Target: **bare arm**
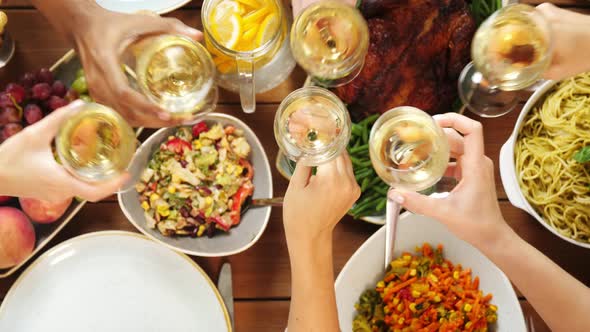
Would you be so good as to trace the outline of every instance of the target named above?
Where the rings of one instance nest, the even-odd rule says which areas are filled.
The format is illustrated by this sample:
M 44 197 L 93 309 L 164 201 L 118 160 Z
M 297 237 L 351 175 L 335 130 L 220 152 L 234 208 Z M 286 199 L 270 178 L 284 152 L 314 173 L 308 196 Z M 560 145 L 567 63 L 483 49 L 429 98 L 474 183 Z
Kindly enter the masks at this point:
M 521 291 L 553 331 L 559 332 L 582 331 L 590 331 L 590 315 L 586 312 L 590 306 L 590 289 L 569 274 L 517 235 L 503 219 L 496 196 L 492 161 L 484 155 L 482 124 L 461 115 L 451 113 L 437 117 L 437 121 L 441 127 L 445 128 L 453 154 L 457 156 L 458 162 L 449 166 L 447 173 L 460 179 L 459 184 L 446 198 L 438 199 L 411 192 L 393 191 L 390 197 L 402 204 L 410 211 L 432 217 L 444 223 L 455 234 L 478 248 L 501 268 Z
M 292 275 L 291 300 L 288 327 L 289 332 L 338 332 L 339 327 L 334 288 L 332 244 L 332 232 L 334 227 L 350 208 L 360 195 L 360 189 L 355 180 L 350 160 L 346 152 L 329 163 L 319 166 L 315 176 L 311 176 L 311 168 L 297 165 L 285 197 L 283 212 L 285 231 L 290 258 Z

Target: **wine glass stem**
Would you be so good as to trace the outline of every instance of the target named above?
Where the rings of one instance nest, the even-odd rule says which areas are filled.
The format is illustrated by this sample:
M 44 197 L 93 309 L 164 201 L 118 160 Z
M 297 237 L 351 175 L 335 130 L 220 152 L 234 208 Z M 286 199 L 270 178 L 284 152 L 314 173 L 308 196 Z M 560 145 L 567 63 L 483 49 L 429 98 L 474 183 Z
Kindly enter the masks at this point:
M 387 270 L 388 267 L 393 258 L 394 245 L 395 237 L 395 232 L 397 225 L 397 223 L 401 209 L 400 205 L 388 197 L 386 207 L 386 230 L 385 253 L 385 269 Z

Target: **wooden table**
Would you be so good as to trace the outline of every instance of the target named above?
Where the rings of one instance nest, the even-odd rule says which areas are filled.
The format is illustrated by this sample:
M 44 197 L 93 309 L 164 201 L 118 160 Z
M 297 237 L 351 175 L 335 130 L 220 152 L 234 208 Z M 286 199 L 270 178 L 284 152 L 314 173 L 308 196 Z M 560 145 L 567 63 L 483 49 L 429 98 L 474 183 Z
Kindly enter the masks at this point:
M 290 273 L 288 256 L 284 238 L 280 209 L 273 209 L 268 228 L 257 244 L 245 252 L 234 256 L 223 258 L 195 258 L 196 262 L 207 271 L 212 280 L 216 280 L 222 262 L 227 260 L 232 263 L 235 301 L 235 319 L 237 331 L 280 331 L 286 326 L 290 296 Z M 41 14 L 33 8 L 28 0 L 9 0 L 4 5 L 9 18 L 9 29 L 17 43 L 16 55 L 6 68 L 0 70 L 0 83 L 4 84 L 17 78 L 26 71 L 50 65 L 65 53 L 70 47 L 61 37 L 54 32 Z M 507 199 L 496 168 L 496 178 L 499 202 L 506 219 L 521 236 L 584 283 L 590 286 L 590 251 L 573 245 L 554 236 L 527 214 L 511 205 Z M 301 70 L 296 69 L 290 79 L 271 91 L 259 96 L 257 112 L 248 116 L 241 111 L 238 98 L 235 94 L 222 91 L 218 111 L 232 114 L 246 122 L 259 136 L 271 161 L 275 160 L 278 149 L 273 137 L 272 123 L 277 105 L 291 91 L 302 86 L 305 76 Z M 75 218 L 46 248 L 51 247 L 67 239 L 85 233 L 106 230 L 122 230 L 136 232 L 135 228 L 127 221 L 113 196 L 101 202 L 86 205 Z M 346 217 L 337 227 L 334 235 L 335 273 L 337 274 L 352 254 L 379 227 Z M 483 120 L 487 153 L 497 164 L 499 151 L 511 132 L 519 112 L 514 112 L 501 118 Z M 200 28 L 200 1 L 192 1 L 190 4 L 170 14 L 191 26 Z M 519 298 L 526 316 L 533 318 L 536 331 L 550 331 L 524 297 L 519 292 Z M 585 12 L 584 6 L 590 9 L 590 3 L 582 0 L 553 0 L 557 4 Z M 275 195 L 283 195 L 288 184 L 273 167 Z M 2 299 L 20 273 L 0 281 L 0 299 Z

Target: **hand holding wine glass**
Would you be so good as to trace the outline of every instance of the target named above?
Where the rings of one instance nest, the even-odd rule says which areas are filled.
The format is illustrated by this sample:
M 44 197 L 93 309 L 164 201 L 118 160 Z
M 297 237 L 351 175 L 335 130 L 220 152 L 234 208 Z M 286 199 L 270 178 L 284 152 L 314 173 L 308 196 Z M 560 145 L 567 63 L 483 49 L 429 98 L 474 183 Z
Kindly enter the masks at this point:
M 84 102 L 78 101 L 54 111 L 39 122 L 27 127 L 17 134 L 10 137 L 0 145 L 0 194 L 8 196 L 27 197 L 53 202 L 61 202 L 74 196 L 93 201 L 97 201 L 115 192 L 130 178 L 126 173 L 101 183 L 90 184 L 74 177 L 56 161 L 51 148 L 51 143 L 65 121 L 76 113 Z
M 459 182 L 447 197 L 441 198 L 430 197 L 416 192 L 399 189 L 390 192 L 390 198 L 402 205 L 407 209 L 415 213 L 431 217 L 442 222 L 459 237 L 476 246 L 492 243 L 508 226 L 504 221 L 497 200 L 493 170 L 493 161 L 484 154 L 483 129 L 481 123 L 455 113 L 450 113 L 436 116 L 436 123 L 447 131 L 451 153 L 457 161 L 449 164 L 445 175 L 455 177 Z

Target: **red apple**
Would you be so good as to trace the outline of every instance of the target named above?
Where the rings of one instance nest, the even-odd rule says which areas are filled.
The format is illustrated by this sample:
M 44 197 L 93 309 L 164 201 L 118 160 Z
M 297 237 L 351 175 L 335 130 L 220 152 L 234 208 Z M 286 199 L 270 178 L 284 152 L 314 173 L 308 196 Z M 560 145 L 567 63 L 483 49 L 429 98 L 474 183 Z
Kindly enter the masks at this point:
M 0 207 L 0 268 L 6 268 L 11 267 L 20 263 L 33 251 L 35 244 L 35 232 L 31 223 L 25 214 L 21 211 L 12 207 Z
M 0 196 L 0 205 L 3 205 L 7 203 L 11 200 L 12 200 L 13 197 L 9 196 Z
M 61 217 L 65 212 L 72 202 L 72 198 L 68 198 L 68 199 L 62 202 L 54 203 L 40 200 L 32 198 L 19 198 L 19 202 L 23 211 L 30 217 L 32 221 L 39 223 L 51 223 L 55 221 Z

